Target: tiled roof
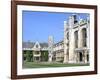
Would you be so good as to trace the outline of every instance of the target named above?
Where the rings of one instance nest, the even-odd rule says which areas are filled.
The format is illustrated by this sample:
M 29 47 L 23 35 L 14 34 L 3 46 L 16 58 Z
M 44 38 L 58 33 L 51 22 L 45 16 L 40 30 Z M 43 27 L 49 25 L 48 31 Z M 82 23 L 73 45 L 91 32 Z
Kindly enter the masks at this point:
M 31 42 L 23 42 L 22 45 L 23 48 L 33 48 L 35 43 Z
M 41 48 L 43 48 L 48 47 L 48 43 L 40 43 Z
M 23 42 L 22 44 L 23 48 L 33 48 L 35 44 L 34 42 Z M 48 47 L 48 43 L 39 43 L 41 48 L 45 48 Z
M 57 46 L 61 45 L 65 42 L 63 41 L 64 40 L 60 41 L 54 44 L 54 47 Z

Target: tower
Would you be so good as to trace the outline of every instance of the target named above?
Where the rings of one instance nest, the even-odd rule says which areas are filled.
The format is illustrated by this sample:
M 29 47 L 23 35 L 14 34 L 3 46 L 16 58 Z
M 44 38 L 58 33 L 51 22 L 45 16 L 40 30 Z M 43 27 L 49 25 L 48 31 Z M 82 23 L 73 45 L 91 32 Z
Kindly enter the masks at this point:
M 69 56 L 68 49 L 68 44 L 69 34 L 68 29 L 69 29 L 67 21 L 64 21 L 64 59 L 63 63 L 67 63 L 68 61 L 68 54 Z
M 74 34 L 74 29 L 73 28 L 75 23 L 77 23 L 77 19 L 75 14 L 73 14 L 73 15 L 69 17 L 68 23 L 69 31 L 68 30 L 69 34 L 68 47 L 68 53 L 69 53 L 68 57 L 69 55 L 68 59 L 69 57 L 68 63 L 75 63 L 75 59 L 74 61 L 75 57 L 75 55 L 74 51 L 75 45 L 74 47 L 75 43 Z
M 53 52 L 53 36 L 49 36 L 48 41 L 48 50 L 49 56 L 48 54 L 49 57 L 48 61 L 51 62 L 52 62 Z

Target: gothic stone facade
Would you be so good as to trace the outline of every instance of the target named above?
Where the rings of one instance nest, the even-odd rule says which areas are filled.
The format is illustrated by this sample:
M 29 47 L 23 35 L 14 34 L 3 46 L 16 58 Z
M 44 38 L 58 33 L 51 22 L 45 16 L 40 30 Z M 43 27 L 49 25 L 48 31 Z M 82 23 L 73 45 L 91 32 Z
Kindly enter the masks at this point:
M 89 61 L 89 27 L 90 27 L 88 18 L 85 20 L 80 19 L 78 22 L 76 18 L 78 16 L 74 15 L 71 15 L 73 16 L 70 16 L 68 21 L 64 21 L 64 62 L 67 63 L 65 62 L 72 63 L 88 63 Z
M 71 15 L 67 21 L 64 21 L 64 37 L 61 42 L 60 40 L 58 43 L 54 43 L 53 38 L 53 36 L 49 36 L 48 41 L 48 43 L 41 43 L 37 42 L 33 43 L 31 42 L 23 43 L 23 51 L 31 51 L 32 55 L 32 61 L 41 61 L 56 62 L 71 63 L 89 63 L 89 27 L 90 27 L 88 18 L 85 20 L 82 19 L 78 20 L 77 21 L 76 15 L 72 15 L 72 17 Z

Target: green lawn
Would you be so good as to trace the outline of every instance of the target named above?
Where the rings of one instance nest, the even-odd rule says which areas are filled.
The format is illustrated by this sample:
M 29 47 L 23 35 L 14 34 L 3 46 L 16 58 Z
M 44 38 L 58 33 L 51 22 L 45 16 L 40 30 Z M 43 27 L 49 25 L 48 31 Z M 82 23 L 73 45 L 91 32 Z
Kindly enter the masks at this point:
M 23 64 L 23 68 L 43 68 L 56 67 L 66 67 L 79 66 L 89 66 L 89 64 L 71 64 L 59 63 L 54 63 L 42 62 L 24 62 Z

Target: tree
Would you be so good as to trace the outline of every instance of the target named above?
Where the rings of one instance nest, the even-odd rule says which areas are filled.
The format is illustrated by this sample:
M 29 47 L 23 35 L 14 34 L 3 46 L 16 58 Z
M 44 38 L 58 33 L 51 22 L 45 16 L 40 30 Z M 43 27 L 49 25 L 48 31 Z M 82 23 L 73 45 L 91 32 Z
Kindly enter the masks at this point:
M 48 61 L 48 51 L 41 51 L 41 60 L 44 61 Z
M 32 52 L 33 51 L 28 51 L 27 49 L 26 54 L 26 60 L 27 62 L 31 62 L 32 60 L 32 55 L 33 57 Z

